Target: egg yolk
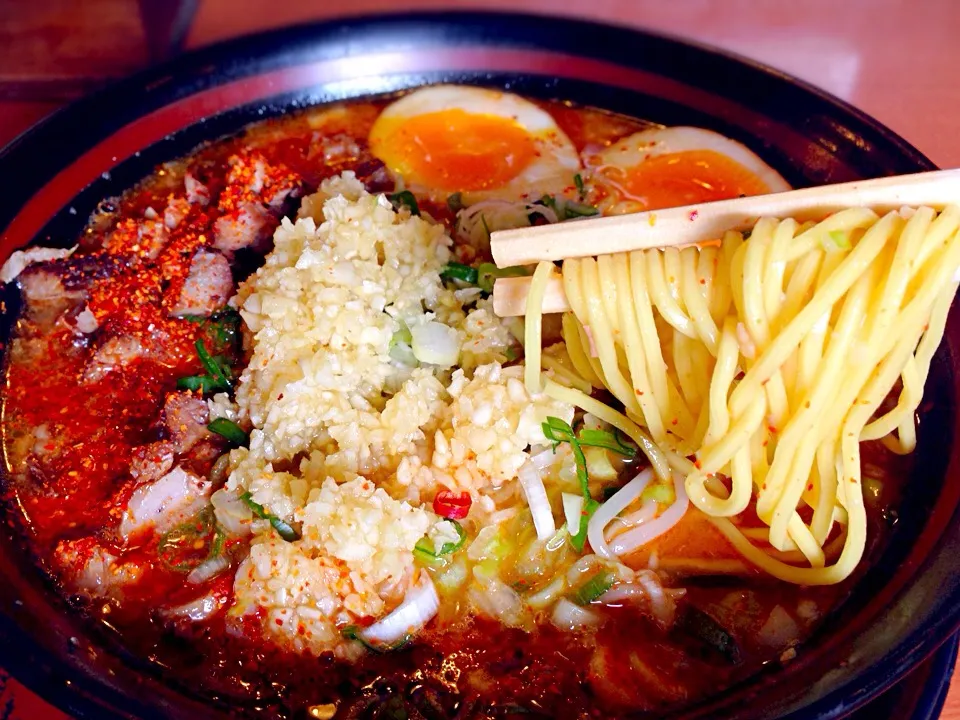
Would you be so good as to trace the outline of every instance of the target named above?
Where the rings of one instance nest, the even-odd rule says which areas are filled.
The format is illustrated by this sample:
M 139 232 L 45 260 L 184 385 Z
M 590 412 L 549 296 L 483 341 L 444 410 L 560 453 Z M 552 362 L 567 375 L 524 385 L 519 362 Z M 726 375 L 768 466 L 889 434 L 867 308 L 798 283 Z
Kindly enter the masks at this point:
M 496 115 L 468 113 L 460 109 L 449 109 L 403 119 L 380 137 L 371 137 L 372 149 L 390 168 L 405 178 L 445 192 L 476 191 L 504 186 L 522 172 L 537 155 L 535 144 L 528 132 L 512 119 Z
M 692 150 L 654 156 L 633 167 L 626 170 L 622 184 L 625 190 L 636 199 L 643 201 L 648 209 L 656 209 L 695 204 L 769 192 L 767 185 L 743 165 L 718 152 L 707 150 Z

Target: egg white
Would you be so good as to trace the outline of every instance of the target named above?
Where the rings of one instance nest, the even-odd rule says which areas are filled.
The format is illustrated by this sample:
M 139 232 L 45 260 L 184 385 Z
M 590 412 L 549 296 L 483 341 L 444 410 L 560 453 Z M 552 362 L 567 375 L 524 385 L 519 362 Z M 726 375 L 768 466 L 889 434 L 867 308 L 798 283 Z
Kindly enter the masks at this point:
M 496 199 L 518 201 L 537 199 L 544 194 L 569 194 L 573 193 L 573 177 L 583 169 L 575 146 L 548 113 L 527 100 L 506 92 L 466 86 L 436 85 L 415 91 L 399 99 L 384 109 L 371 130 L 370 137 L 371 150 L 383 161 L 394 179 L 418 195 L 427 196 L 440 203 L 451 191 L 429 187 L 421 178 L 413 176 L 399 177 L 387 138 L 389 132 L 405 119 L 446 110 L 458 109 L 469 114 L 499 116 L 513 121 L 526 131 L 533 144 L 535 156 L 517 175 L 502 185 L 481 190 L 466 190 L 461 193 L 463 203 L 467 205 L 484 200 Z

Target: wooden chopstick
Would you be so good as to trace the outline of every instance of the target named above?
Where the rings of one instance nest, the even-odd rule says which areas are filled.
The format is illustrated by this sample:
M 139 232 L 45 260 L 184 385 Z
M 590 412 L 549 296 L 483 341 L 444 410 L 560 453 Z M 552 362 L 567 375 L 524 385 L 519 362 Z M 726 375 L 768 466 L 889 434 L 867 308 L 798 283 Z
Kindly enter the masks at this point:
M 938 209 L 950 203 L 960 203 L 960 168 L 831 185 L 660 210 L 494 232 L 491 236 L 491 248 L 495 264 L 505 267 L 661 247 L 680 247 L 718 239 L 728 230 L 744 230 L 751 227 L 762 217 L 791 217 L 801 220 L 819 220 L 832 213 L 851 207 L 869 207 L 881 213 L 907 206 L 930 206 Z M 493 297 L 495 314 L 503 317 L 524 315 L 529 278 L 503 278 L 496 280 Z M 544 301 L 544 313 L 569 310 L 560 279 L 550 281 Z

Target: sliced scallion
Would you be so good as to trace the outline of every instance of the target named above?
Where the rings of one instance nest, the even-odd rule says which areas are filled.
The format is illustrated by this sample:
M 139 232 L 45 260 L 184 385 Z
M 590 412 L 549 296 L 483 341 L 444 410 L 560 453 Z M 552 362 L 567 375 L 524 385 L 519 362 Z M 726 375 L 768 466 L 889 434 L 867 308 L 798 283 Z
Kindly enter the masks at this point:
M 559 209 L 555 198 L 551 195 L 544 195 L 536 202 L 553 210 L 558 215 L 558 219 L 562 219 L 562 214 Z
M 458 535 L 458 540 L 444 543 L 438 552 L 434 552 L 434 544 L 429 538 L 425 537 L 420 539 L 416 544 L 414 548 L 414 555 L 431 564 L 436 560 L 452 554 L 462 548 L 467 538 L 466 532 L 460 523 L 455 520 L 445 520 L 452 523 Z
M 831 245 L 824 243 L 825 249 L 830 250 L 848 250 L 852 247 L 848 233 L 840 230 L 827 232 Z
M 614 580 L 614 574 L 608 570 L 604 570 L 591 577 L 570 594 L 569 599 L 578 605 L 583 606 L 589 605 L 605 594 L 612 587 Z
M 567 201 L 564 205 L 564 214 L 566 219 L 570 219 L 580 217 L 587 217 L 599 214 L 598 208 L 593 206 L 582 203 Z
M 542 424 L 542 430 L 545 436 L 553 445 L 554 452 L 560 443 L 567 442 L 571 445 L 575 460 L 577 474 L 581 487 L 581 491 L 585 500 L 591 499 L 588 485 L 589 481 L 586 468 L 586 460 L 581 446 L 571 426 L 561 419 L 554 416 L 548 416 Z
M 267 512 L 263 506 L 253 500 L 251 493 L 245 492 L 239 497 L 259 518 L 268 520 L 271 525 L 284 540 L 291 542 L 299 539 L 300 535 L 290 524 L 278 517 Z
M 600 447 L 617 453 L 627 457 L 634 457 L 636 454 L 636 449 L 623 443 L 622 439 L 618 433 L 598 429 L 586 428 L 582 428 L 577 438 L 582 446 L 587 446 Z
M 408 190 L 403 190 L 388 195 L 388 198 L 392 205 L 395 211 L 399 212 L 402 207 L 407 207 L 411 215 L 418 216 L 420 215 L 419 207 L 416 199 L 412 192 Z
M 201 363 L 206 370 L 209 376 L 216 382 L 218 387 L 227 390 L 231 389 L 232 383 L 225 373 L 221 364 L 211 356 L 202 339 L 197 339 L 195 343 L 196 350 Z
M 475 285 L 478 279 L 478 271 L 474 268 L 460 263 L 450 262 L 440 270 L 440 278 L 451 280 L 456 280 Z
M 207 375 L 200 375 L 184 377 L 178 379 L 176 385 L 178 389 L 193 391 L 199 391 L 205 394 L 211 394 L 218 390 L 223 389 L 219 382 Z
M 409 328 L 405 324 L 401 323 L 401 327 L 392 336 L 389 345 L 391 349 L 398 343 L 403 343 L 409 345 L 412 343 L 412 334 Z
M 586 542 L 589 522 L 593 515 L 602 504 L 591 498 L 585 499 L 581 514 L 579 526 L 577 534 L 570 536 L 571 544 L 577 552 L 582 552 Z
M 666 506 L 672 505 L 676 500 L 676 494 L 672 483 L 652 483 L 643 490 L 640 497 L 642 502 L 653 501 Z
M 220 554 L 223 548 L 223 539 L 215 520 L 212 509 L 208 506 L 193 518 L 171 529 L 162 536 L 157 546 L 157 552 L 161 562 L 169 570 L 186 573 L 191 571 L 205 560 Z M 207 549 L 205 553 L 198 552 Z
M 408 644 L 412 636 L 408 635 L 391 645 L 375 645 L 368 642 L 363 638 L 362 633 L 363 629 L 355 625 L 348 625 L 341 630 L 342 637 L 359 642 L 367 649 L 375 653 L 381 654 L 397 650 Z
M 585 188 L 581 173 L 574 174 L 574 183 L 577 190 L 580 200 L 583 200 L 585 193 Z
M 477 268 L 478 277 L 477 284 L 480 289 L 487 293 L 491 293 L 496 279 L 506 277 L 522 277 L 530 274 L 528 269 L 523 266 L 512 266 L 503 268 L 499 268 L 493 263 L 486 262 L 480 264 Z
M 209 423 L 207 427 L 210 431 L 220 435 L 226 439 L 231 443 L 238 446 L 246 445 L 249 441 L 249 436 L 238 424 L 226 418 L 221 417 L 216 419 Z

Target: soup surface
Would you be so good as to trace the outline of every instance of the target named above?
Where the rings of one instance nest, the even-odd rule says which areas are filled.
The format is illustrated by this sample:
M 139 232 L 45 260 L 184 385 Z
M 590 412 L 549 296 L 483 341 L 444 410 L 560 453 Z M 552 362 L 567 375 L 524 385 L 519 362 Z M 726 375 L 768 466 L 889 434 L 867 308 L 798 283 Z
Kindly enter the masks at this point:
M 707 131 L 668 129 L 589 108 L 441 89 L 445 92 L 324 107 L 257 124 L 162 166 L 119 198 L 105 199 L 71 251 L 31 257 L 3 279 L 18 281 L 24 302 L 7 358 L 3 442 L 12 475 L 5 492 L 41 565 L 95 622 L 107 623 L 156 673 L 243 716 L 360 718 L 617 717 L 629 712 L 655 716 L 718 692 L 770 663 L 789 663 L 851 584 L 808 587 L 776 581 L 748 564 L 697 508 L 687 504 L 665 530 L 627 552 L 605 556 L 586 539 L 585 515 L 640 476 L 649 485 L 614 517 L 605 542 L 661 519 L 681 501 L 682 488 L 652 480 L 642 449 L 591 415 L 523 388 L 523 324 L 495 317 L 490 304 L 489 234 L 492 230 L 759 193 L 787 186 L 775 172 L 743 147 Z M 870 553 L 881 547 L 909 462 L 874 442 L 863 446 Z M 546 320 L 544 368 L 558 379 L 572 375 L 559 324 Z M 739 522 L 757 524 L 751 507 Z

